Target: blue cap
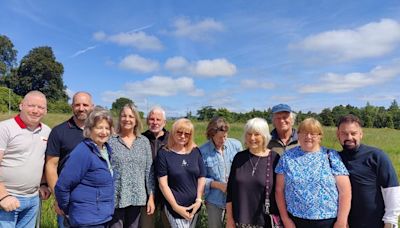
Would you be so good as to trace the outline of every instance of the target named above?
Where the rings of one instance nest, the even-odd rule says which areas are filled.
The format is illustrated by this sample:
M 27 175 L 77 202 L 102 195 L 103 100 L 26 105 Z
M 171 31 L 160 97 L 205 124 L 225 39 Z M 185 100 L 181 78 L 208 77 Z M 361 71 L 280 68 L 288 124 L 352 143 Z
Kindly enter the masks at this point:
M 291 113 L 292 111 L 292 110 L 289 105 L 285 104 L 279 104 L 272 107 L 272 113 L 284 112 L 288 112 Z

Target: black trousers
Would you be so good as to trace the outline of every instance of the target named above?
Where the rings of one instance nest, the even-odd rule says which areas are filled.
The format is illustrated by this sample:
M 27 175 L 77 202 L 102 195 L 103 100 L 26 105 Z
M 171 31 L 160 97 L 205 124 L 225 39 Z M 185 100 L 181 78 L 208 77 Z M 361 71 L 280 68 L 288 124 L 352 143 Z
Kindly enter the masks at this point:
M 299 218 L 294 216 L 289 213 L 289 216 L 295 224 L 296 228 L 333 228 L 335 221 L 336 223 L 336 218 L 326 219 L 314 220 Z

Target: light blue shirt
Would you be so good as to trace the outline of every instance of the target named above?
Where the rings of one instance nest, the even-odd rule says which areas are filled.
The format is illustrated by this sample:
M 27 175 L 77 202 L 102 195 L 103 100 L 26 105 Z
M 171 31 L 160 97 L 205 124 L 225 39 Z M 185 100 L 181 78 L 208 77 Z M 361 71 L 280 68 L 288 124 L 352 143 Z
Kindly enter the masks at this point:
M 342 162 L 338 152 L 334 150 L 329 150 L 329 157 L 326 148 L 321 147 L 321 150 L 317 152 L 307 153 L 302 150 L 300 145 L 285 152 L 281 157 L 275 170 L 276 174 L 283 174 L 285 182 L 284 189 L 285 199 L 288 212 L 294 216 L 300 218 L 318 220 L 323 219 L 336 218 L 338 209 L 338 192 L 335 177 L 337 175 L 350 175 Z
M 237 140 L 232 138 L 228 138 L 224 144 L 223 154 L 219 153 L 216 149 L 214 144 L 211 139 L 201 146 L 200 149 L 202 156 L 206 169 L 205 200 L 209 203 L 213 204 L 220 208 L 225 208 L 226 202 L 226 194 L 218 189 L 211 188 L 211 182 L 216 181 L 226 183 L 228 179 L 232 162 L 234 157 L 238 152 L 243 150 L 241 143 Z

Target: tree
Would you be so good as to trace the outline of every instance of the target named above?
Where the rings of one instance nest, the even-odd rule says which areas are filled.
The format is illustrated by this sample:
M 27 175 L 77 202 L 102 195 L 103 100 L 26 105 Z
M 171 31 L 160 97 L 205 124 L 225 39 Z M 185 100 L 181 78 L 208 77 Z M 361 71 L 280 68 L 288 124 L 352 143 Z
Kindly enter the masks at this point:
M 133 101 L 131 99 L 123 97 L 121 97 L 117 99 L 112 103 L 112 106 L 111 111 L 114 113 L 119 113 L 119 112 L 124 106 L 125 105 L 130 103 L 134 105 L 135 105 Z
M 9 73 L 12 68 L 15 67 L 16 63 L 17 50 L 14 49 L 14 45 L 8 37 L 4 35 L 0 35 L 0 76 L 4 76 L 8 73 Z
M 211 106 L 205 106 L 203 107 L 199 110 L 197 110 L 198 119 L 201 120 L 209 120 L 213 117 L 215 116 L 217 110 Z
M 323 109 L 319 115 L 321 120 L 321 123 L 325 126 L 335 126 L 335 125 L 332 114 L 331 110 L 328 108 L 324 108 L 326 109 Z
M 55 101 L 60 100 L 67 101 L 68 97 L 65 91 L 66 87 L 63 82 L 62 76 L 64 71 L 62 64 L 56 61 L 56 60 L 51 47 L 43 46 L 45 47 L 38 47 L 33 49 L 21 60 L 15 80 L 16 85 L 12 88 L 16 94 L 23 96 L 28 92 L 32 90 L 38 90 L 44 93 L 50 101 Z
M 11 111 L 18 111 L 19 109 L 19 104 L 22 99 L 23 98 L 17 95 L 8 88 L 6 87 L 0 87 L 0 112 L 5 112 L 9 111 L 9 106 L 10 106 Z

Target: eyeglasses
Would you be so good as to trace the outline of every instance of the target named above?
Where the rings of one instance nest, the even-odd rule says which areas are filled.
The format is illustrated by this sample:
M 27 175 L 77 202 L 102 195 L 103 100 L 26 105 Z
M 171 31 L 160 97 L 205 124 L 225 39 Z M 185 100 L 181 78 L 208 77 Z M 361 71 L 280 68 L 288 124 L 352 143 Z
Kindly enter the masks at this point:
M 188 132 L 178 131 L 175 133 L 180 136 L 182 136 L 182 135 L 186 137 L 190 137 L 191 135 L 192 134 Z
M 298 133 L 301 135 L 305 137 L 307 137 L 307 136 L 314 139 L 318 138 L 320 135 L 321 134 L 316 133 L 312 133 L 306 132 L 308 133 Z

